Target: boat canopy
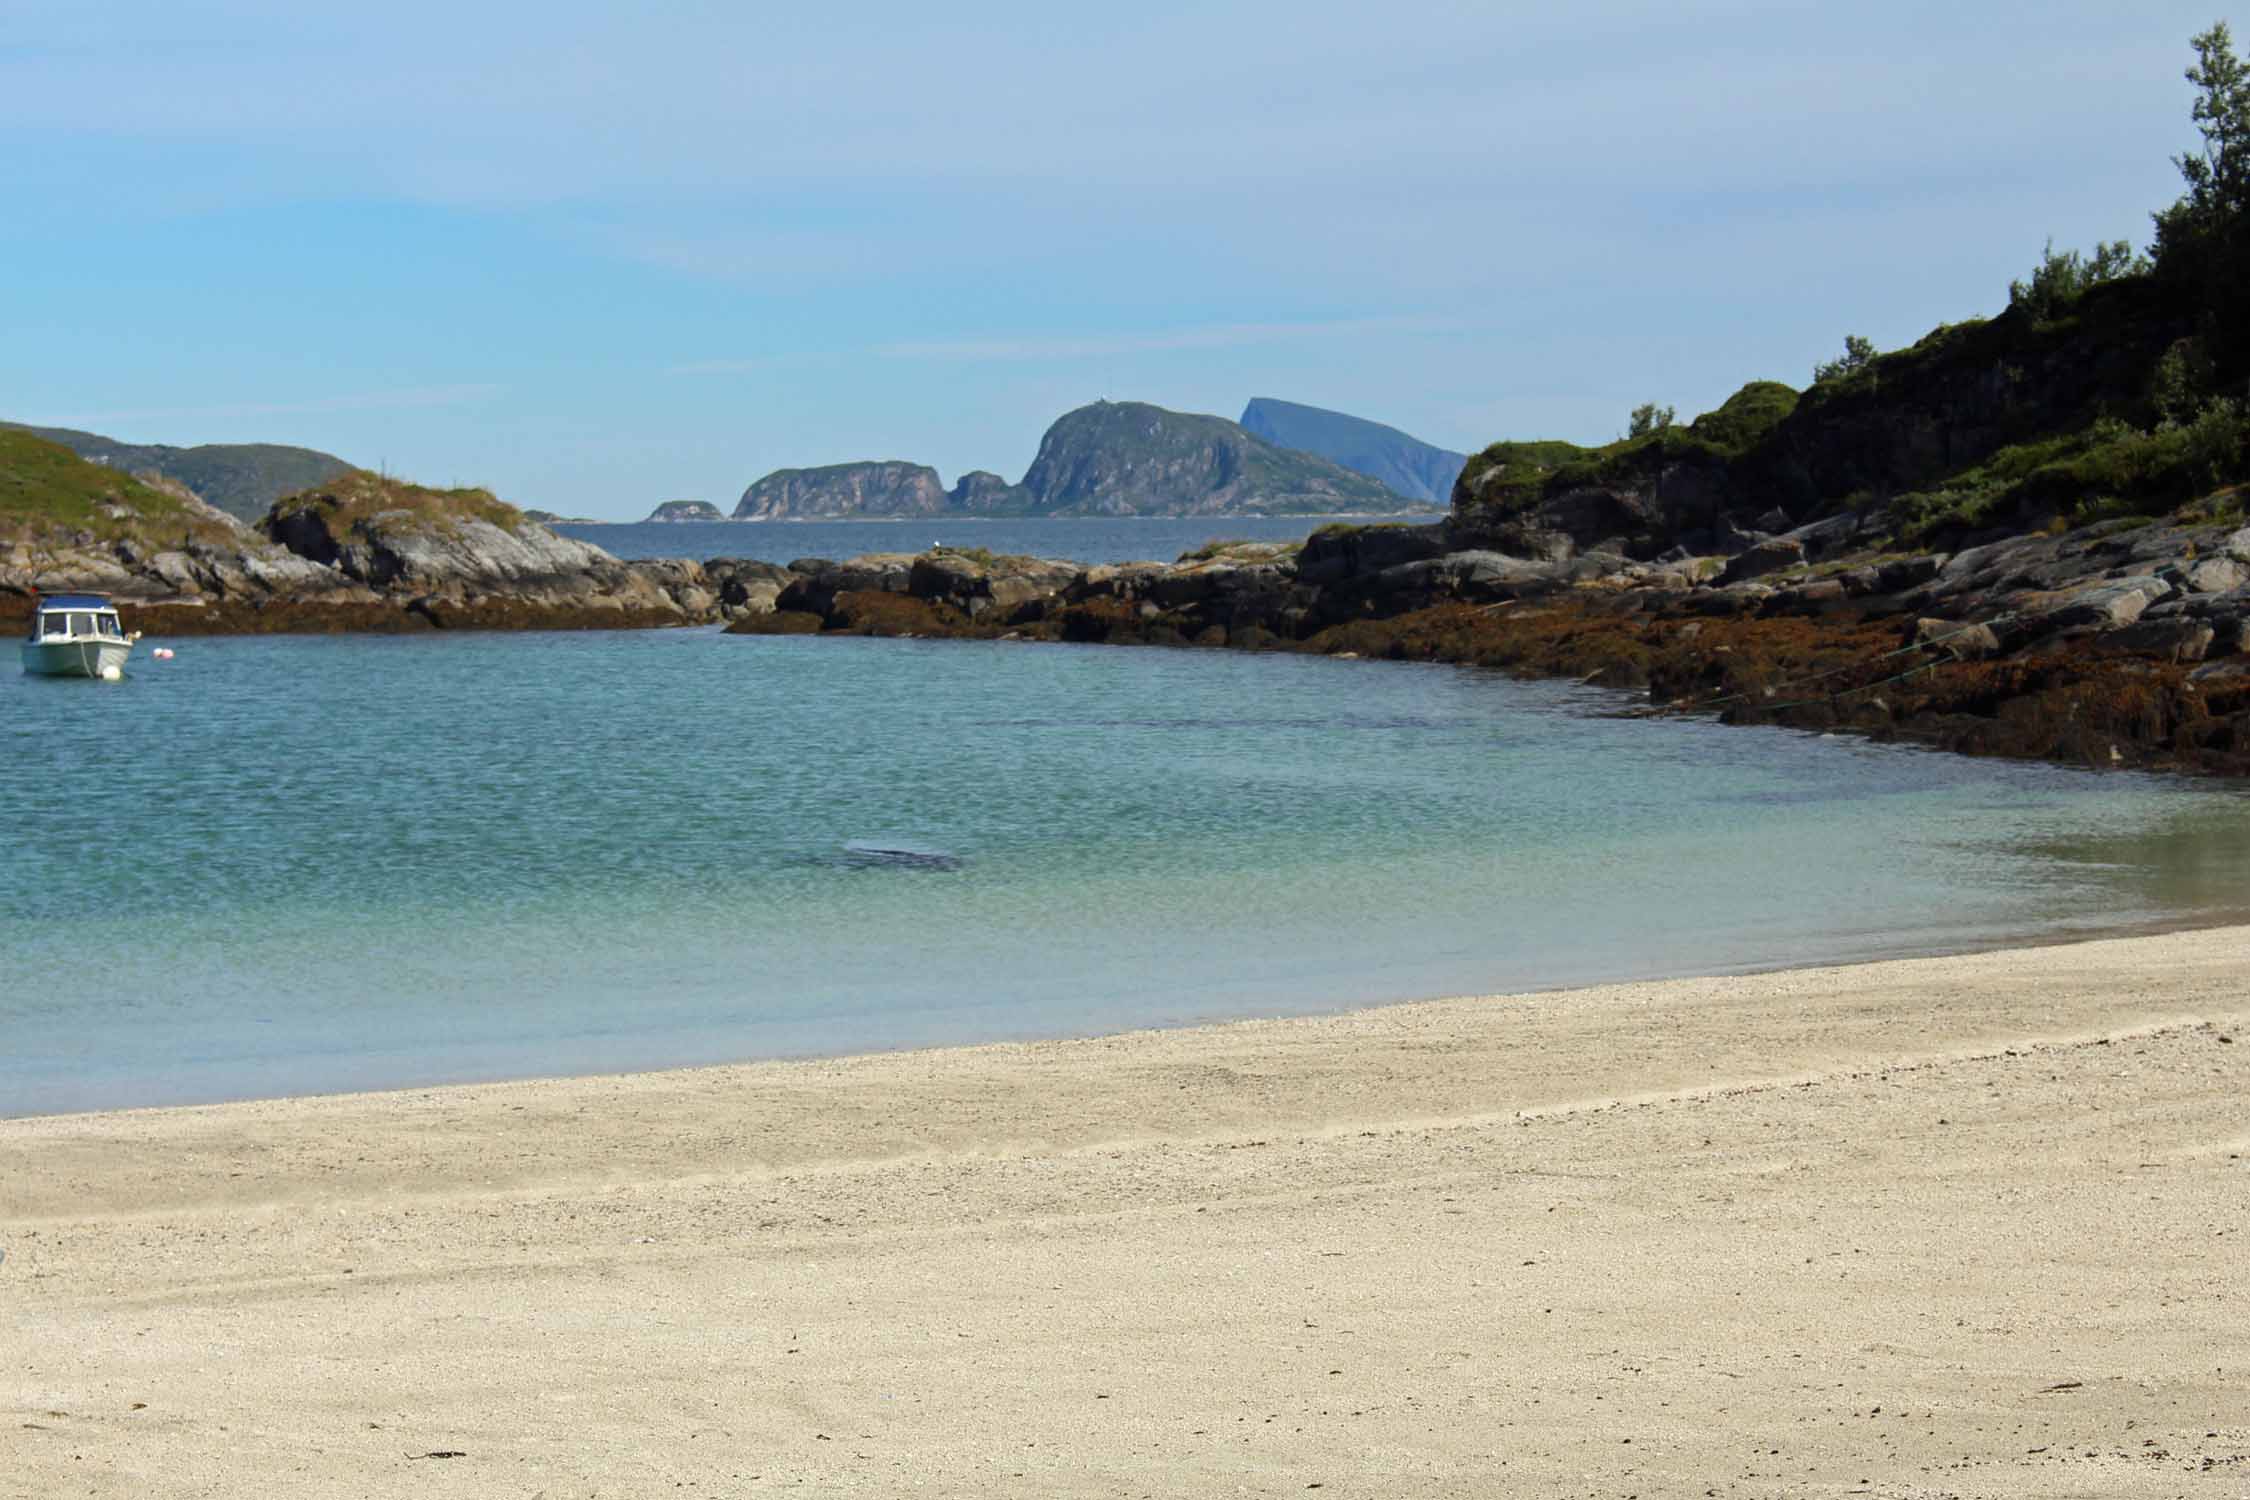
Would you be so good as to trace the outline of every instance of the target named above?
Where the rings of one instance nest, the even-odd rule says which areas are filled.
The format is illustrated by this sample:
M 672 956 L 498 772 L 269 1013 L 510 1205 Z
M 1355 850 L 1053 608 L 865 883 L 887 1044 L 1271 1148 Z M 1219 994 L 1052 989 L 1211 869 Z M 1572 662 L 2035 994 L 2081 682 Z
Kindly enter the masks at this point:
M 42 610 L 96 610 L 105 611 L 113 608 L 110 597 L 105 594 L 74 593 L 70 594 L 43 594 L 38 596 L 37 607 Z

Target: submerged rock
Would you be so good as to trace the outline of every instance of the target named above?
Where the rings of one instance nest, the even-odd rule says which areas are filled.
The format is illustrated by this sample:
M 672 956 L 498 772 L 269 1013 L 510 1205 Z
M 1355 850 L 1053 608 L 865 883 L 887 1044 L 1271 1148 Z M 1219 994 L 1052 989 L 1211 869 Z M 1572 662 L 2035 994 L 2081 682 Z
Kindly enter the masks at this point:
M 963 867 L 964 860 L 953 852 L 910 841 L 876 838 L 856 838 L 843 842 L 841 851 L 845 863 L 857 867 L 895 868 L 930 871 L 953 871 Z

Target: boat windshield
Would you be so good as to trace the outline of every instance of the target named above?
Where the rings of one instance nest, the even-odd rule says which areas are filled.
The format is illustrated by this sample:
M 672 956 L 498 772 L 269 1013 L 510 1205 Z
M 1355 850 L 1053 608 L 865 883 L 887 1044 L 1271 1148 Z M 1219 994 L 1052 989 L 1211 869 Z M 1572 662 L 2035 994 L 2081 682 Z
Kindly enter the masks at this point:
M 96 618 L 100 634 L 113 637 L 123 635 L 118 617 L 112 613 L 102 613 Z
M 96 633 L 93 613 L 75 612 L 70 615 L 70 635 L 75 636 L 90 636 Z
M 68 616 L 60 612 L 43 613 L 39 634 L 45 637 L 60 637 L 69 635 Z

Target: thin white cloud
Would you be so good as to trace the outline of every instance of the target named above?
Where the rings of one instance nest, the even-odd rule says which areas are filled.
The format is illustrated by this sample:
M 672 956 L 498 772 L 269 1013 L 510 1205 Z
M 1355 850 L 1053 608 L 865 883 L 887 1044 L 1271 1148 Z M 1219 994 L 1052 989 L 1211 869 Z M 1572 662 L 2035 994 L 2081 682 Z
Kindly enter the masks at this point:
M 848 354 L 810 351 L 740 357 L 718 358 L 683 362 L 663 367 L 663 374 L 677 376 L 710 376 L 760 373 L 773 370 L 835 364 L 850 358 Z
M 1005 339 L 914 341 L 881 344 L 859 352 L 801 352 L 685 361 L 664 367 L 664 374 L 678 376 L 713 376 L 753 374 L 780 368 L 845 362 L 855 357 L 901 360 L 992 362 L 1057 362 L 1138 354 L 1195 351 L 1348 338 L 1388 333 L 1461 332 L 1460 320 L 1404 316 L 1305 322 L 1230 323 L 1164 330 L 1145 334 L 1025 336 Z
M 1360 336 L 1377 333 L 1457 330 L 1459 322 L 1423 317 L 1388 317 L 1292 323 L 1235 323 L 1167 330 L 1147 334 L 1033 337 L 987 340 L 901 342 L 879 346 L 873 352 L 886 359 L 985 361 L 1054 361 L 1148 353 L 1204 350 Z
M 190 418 L 224 418 L 316 414 L 388 409 L 418 409 L 462 405 L 491 398 L 504 392 L 507 387 L 489 383 L 473 383 L 354 393 L 289 402 L 250 402 L 188 407 L 126 409 L 71 414 L 62 420 L 89 423 Z

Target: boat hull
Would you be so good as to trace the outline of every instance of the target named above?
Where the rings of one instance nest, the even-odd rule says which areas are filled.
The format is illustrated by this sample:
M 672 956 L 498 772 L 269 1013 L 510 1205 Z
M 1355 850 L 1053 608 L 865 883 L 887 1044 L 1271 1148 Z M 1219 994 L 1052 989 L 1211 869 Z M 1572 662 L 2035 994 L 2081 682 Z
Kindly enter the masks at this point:
M 131 644 L 123 640 L 68 640 L 25 641 L 21 643 L 21 656 L 24 672 L 33 675 L 64 677 L 105 678 L 121 675 L 131 651 Z

